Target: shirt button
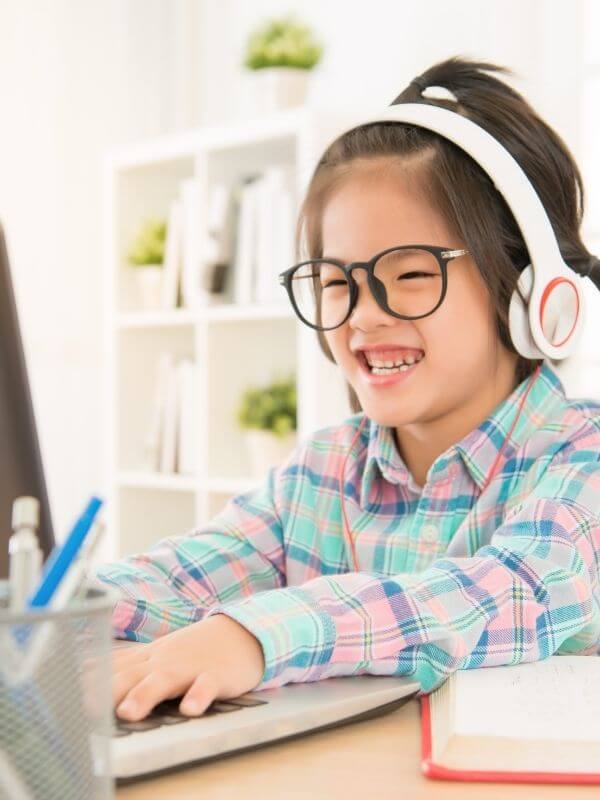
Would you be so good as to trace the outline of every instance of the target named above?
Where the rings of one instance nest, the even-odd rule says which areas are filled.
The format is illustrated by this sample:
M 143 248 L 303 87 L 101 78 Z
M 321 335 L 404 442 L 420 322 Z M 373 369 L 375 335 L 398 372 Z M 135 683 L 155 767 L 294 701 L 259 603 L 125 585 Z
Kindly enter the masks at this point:
M 433 543 L 437 541 L 439 536 L 438 530 L 436 526 L 432 524 L 427 524 L 423 526 L 421 532 L 421 536 L 424 541 L 429 543 Z

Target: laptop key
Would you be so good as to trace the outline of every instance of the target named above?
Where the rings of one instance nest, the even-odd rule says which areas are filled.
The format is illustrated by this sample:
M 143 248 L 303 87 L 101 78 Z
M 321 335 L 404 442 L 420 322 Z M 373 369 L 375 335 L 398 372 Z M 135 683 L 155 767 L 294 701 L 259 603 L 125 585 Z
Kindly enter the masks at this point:
M 241 696 L 234 698 L 225 700 L 220 702 L 237 706 L 242 707 L 253 707 L 267 704 L 267 700 L 260 700 L 256 698 L 245 696 Z
M 146 718 L 138 721 L 127 721 L 119 719 L 117 723 L 119 729 L 131 732 L 140 732 L 149 730 L 160 727 L 161 722 L 151 717 Z
M 171 725 L 180 724 L 189 720 L 191 718 L 182 714 L 177 716 L 169 714 L 155 714 L 151 715 L 158 720 L 161 725 Z
M 215 701 L 208 707 L 207 711 L 211 711 L 214 713 L 227 713 L 241 710 L 242 707 L 219 701 Z

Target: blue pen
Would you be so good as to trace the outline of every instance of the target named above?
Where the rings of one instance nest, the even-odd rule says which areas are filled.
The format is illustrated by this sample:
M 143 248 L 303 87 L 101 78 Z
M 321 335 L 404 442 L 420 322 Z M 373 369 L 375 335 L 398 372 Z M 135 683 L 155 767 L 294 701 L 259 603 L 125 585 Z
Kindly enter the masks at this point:
M 54 549 L 47 560 L 39 586 L 32 594 L 28 602 L 29 607 L 35 607 L 46 606 L 51 600 L 68 569 L 75 559 L 86 537 L 103 502 L 100 498 L 92 496 L 87 506 L 72 528 L 62 546 Z

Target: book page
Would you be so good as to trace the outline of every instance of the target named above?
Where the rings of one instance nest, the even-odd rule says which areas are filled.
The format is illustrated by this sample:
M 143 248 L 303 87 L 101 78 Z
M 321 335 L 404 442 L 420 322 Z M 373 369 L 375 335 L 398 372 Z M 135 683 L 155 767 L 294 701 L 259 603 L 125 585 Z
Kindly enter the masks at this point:
M 596 656 L 553 656 L 543 661 L 507 666 L 459 670 L 452 677 L 456 679 L 454 733 L 461 735 L 506 737 L 516 739 L 574 740 L 579 741 L 600 740 L 600 659 Z

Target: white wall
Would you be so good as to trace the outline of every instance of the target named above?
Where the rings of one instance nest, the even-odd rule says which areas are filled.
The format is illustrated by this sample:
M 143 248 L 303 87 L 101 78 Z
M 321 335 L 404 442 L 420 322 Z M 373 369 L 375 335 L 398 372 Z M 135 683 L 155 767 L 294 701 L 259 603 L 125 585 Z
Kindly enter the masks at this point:
M 103 418 L 102 387 L 101 162 L 107 146 L 124 140 L 155 135 L 168 128 L 172 117 L 170 94 L 172 70 L 171 10 L 168 3 L 157 0 L 76 0 L 18 0 L 0 3 L 0 96 L 2 100 L 0 139 L 0 216 L 5 226 L 14 275 L 15 286 L 57 533 L 61 535 L 92 491 L 102 491 Z
M 234 115 L 242 87 L 238 82 L 233 91 L 214 80 L 215 64 L 231 83 L 242 71 L 238 64 L 247 34 L 264 19 L 292 12 L 312 26 L 326 45 L 325 55 L 314 76 L 310 99 L 324 102 L 389 104 L 411 79 L 436 61 L 457 54 L 505 65 L 519 73 L 515 79 L 509 79 L 574 144 L 577 138 L 577 114 L 582 2 L 565 0 L 493 0 L 483 3 L 478 0 L 430 0 L 426 3 L 384 0 L 371 0 L 367 3 L 338 0 L 292 0 L 284 4 L 280 0 L 222 0 L 203 4 L 204 14 L 200 22 L 206 62 L 212 64 L 212 77 L 205 73 L 204 114 L 222 120 Z
M 314 74 L 310 98 L 316 102 L 389 104 L 413 77 L 435 61 L 456 53 L 504 64 L 520 73 L 514 82 L 579 155 L 579 95 L 582 3 L 565 0 L 488 0 L 433 0 L 423 3 L 370 0 L 369 4 L 348 1 L 214 0 L 4 0 L 0 5 L 0 96 L 2 100 L 0 140 L 0 215 L 6 226 L 57 533 L 60 537 L 89 492 L 104 492 L 101 232 L 101 159 L 108 146 L 192 125 L 235 119 L 243 91 L 241 53 L 248 32 L 264 18 L 292 11 L 315 27 L 326 44 L 326 56 Z

